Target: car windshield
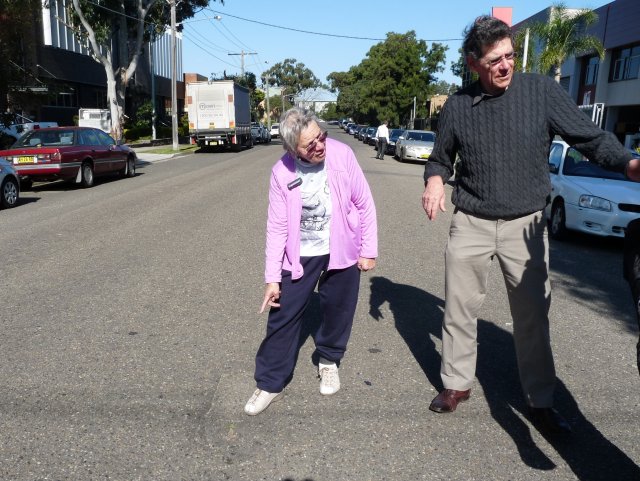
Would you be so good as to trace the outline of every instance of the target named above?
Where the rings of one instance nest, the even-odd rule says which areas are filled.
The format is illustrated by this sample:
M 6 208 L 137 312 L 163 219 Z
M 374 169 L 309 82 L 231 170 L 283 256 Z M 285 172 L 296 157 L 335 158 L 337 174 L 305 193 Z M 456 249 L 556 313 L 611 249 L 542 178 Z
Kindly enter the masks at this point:
M 24 135 L 15 143 L 15 147 L 37 147 L 74 145 L 75 132 L 72 130 L 43 130 L 33 130 L 28 132 Z
M 389 136 L 390 140 L 397 140 L 402 133 L 404 131 L 401 129 L 392 129 L 390 132 Z
M 572 148 L 567 151 L 563 167 L 563 174 L 567 176 L 575 176 L 597 178 L 617 180 L 626 180 L 623 173 L 611 171 L 603 168 L 596 164 L 589 161 L 588 159 L 575 149 Z
M 429 132 L 409 132 L 407 135 L 407 140 L 416 140 L 428 142 L 434 142 L 435 140 L 435 136 L 433 133 Z

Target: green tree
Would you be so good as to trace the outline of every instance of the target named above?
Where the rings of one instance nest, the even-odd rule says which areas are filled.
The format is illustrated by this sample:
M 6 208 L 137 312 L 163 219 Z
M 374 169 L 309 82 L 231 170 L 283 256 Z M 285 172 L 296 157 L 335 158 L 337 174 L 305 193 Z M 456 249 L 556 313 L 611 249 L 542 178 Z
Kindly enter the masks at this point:
M 598 22 L 598 16 L 593 10 L 581 9 L 576 12 L 568 9 L 562 2 L 550 7 L 550 18 L 548 23 L 537 22 L 529 26 L 531 35 L 539 41 L 543 48 L 538 60 L 540 72 L 552 74 L 557 82 L 560 82 L 561 66 L 567 58 L 583 53 L 595 51 L 600 57 L 604 58 L 604 47 L 598 38 L 585 33 L 586 28 Z
M 333 91 L 339 91 L 337 108 L 361 123 L 377 123 L 388 119 L 392 125 L 398 125 L 408 122 L 415 100 L 417 111 L 415 117 L 426 116 L 426 100 L 435 93 L 436 73 L 444 71 L 445 54 L 447 47 L 435 42 L 430 48 L 424 40 L 417 40 L 414 30 L 404 34 L 388 33 L 386 40 L 373 46 L 359 65 L 353 67 L 347 72 L 332 72 L 327 78 Z
M 451 83 L 451 84 L 443 80 L 441 80 L 434 85 L 433 93 L 440 95 L 451 95 L 457 91 L 460 87 L 458 85 Z
M 287 99 L 280 95 L 271 95 L 269 98 L 269 104 L 271 112 L 271 122 L 278 122 L 278 120 L 281 116 L 283 112 L 292 107 L 292 103 Z M 284 110 L 282 109 L 284 105 Z
M 466 61 L 462 47 L 458 49 L 459 57 L 456 62 L 451 62 L 450 69 L 453 74 L 461 79 L 464 79 L 465 72 L 466 66 Z
M 73 0 L 67 3 L 71 20 L 69 25 L 80 42 L 88 42 L 93 58 L 104 67 L 107 78 L 107 95 L 111 111 L 112 133 L 117 139 L 121 139 L 125 108 L 126 89 L 136 70 L 144 42 L 150 40 L 154 35 L 163 33 L 170 22 L 170 2 L 175 2 L 176 18 L 177 22 L 190 18 L 200 9 L 208 6 L 210 0 L 184 0 L 180 1 L 146 0 L 103 0 L 98 3 L 92 0 Z M 155 29 L 151 32 L 146 23 L 154 25 Z
M 337 104 L 334 102 L 328 102 L 324 107 L 319 113 L 319 117 L 325 120 L 339 120 L 340 116 L 337 110 Z
M 322 87 L 322 84 L 313 73 L 313 72 L 302 63 L 293 58 L 288 58 L 276 64 L 265 72 L 263 78 L 271 85 L 276 85 L 282 88 L 282 95 L 285 99 L 290 101 L 290 97 L 294 96 L 307 89 Z
M 256 120 L 261 119 L 264 113 L 264 108 L 260 107 L 260 103 L 265 99 L 265 93 L 257 89 L 257 78 L 255 74 L 251 72 L 245 72 L 244 76 L 238 75 L 225 75 L 225 80 L 232 80 L 236 83 L 249 89 L 250 95 L 251 112 L 255 114 Z

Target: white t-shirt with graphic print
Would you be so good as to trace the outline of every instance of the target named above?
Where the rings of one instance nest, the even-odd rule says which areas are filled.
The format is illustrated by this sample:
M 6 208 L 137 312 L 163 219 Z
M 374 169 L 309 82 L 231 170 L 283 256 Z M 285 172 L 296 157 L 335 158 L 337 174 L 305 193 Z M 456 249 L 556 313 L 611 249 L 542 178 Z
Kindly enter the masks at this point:
M 300 256 L 304 257 L 325 255 L 329 253 L 329 231 L 332 209 L 332 205 L 327 174 L 324 161 L 319 164 L 310 164 L 297 158 L 296 163 L 296 174 L 303 181 L 299 187 L 302 200 L 302 209 L 300 229 L 301 234 L 300 247 Z

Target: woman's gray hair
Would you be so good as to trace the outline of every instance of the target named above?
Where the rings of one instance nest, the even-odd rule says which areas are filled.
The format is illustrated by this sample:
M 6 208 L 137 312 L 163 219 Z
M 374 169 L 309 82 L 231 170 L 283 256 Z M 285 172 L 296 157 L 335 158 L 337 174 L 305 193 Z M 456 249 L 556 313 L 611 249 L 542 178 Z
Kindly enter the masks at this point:
M 504 39 L 509 38 L 513 45 L 513 35 L 511 27 L 501 20 L 491 16 L 485 15 L 477 18 L 471 26 L 464 30 L 465 37 L 462 46 L 465 57 L 471 56 L 477 60 L 483 56 L 485 47 L 491 46 Z
M 280 133 L 284 149 L 296 158 L 297 155 L 297 148 L 301 132 L 311 124 L 318 121 L 314 113 L 309 110 L 294 107 L 286 111 L 282 116 L 280 122 Z

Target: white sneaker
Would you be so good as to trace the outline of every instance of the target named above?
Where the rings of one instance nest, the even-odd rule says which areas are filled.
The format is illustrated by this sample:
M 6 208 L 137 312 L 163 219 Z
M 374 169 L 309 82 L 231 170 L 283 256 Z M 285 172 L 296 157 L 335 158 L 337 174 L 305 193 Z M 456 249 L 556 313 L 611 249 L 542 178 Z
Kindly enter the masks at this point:
M 276 393 L 271 393 L 258 389 L 256 389 L 244 408 L 245 413 L 249 415 L 256 415 L 260 413 L 266 409 L 269 405 L 282 397 L 283 391 Z
M 320 390 L 321 395 L 332 395 L 339 391 L 340 387 L 340 382 L 337 365 L 335 363 L 331 364 L 325 364 L 319 363 Z

